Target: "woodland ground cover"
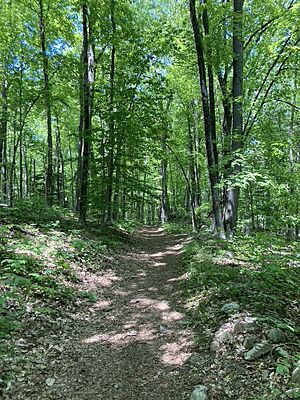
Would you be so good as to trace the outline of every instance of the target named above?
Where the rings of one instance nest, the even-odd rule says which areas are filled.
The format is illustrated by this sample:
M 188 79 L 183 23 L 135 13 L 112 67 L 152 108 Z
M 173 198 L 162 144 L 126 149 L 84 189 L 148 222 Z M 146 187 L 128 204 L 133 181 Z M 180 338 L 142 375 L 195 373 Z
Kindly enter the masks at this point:
M 6 207 L 1 208 L 0 213 L 1 224 L 0 243 L 0 258 L 1 262 L 0 277 L 0 324 L 1 354 L 14 353 L 16 341 L 26 332 L 35 337 L 40 331 L 44 332 L 50 327 L 69 313 L 81 303 L 97 301 L 96 293 L 78 285 L 83 273 L 96 264 L 99 269 L 109 261 L 112 251 L 116 249 L 126 237 L 125 233 L 114 229 L 103 231 L 93 224 L 88 228 L 82 228 L 76 222 L 72 213 L 57 208 L 49 210 L 43 201 L 33 201 L 21 202 L 11 209 Z M 9 375 L 2 364 L 2 379 L 9 380 Z
M 183 291 L 180 298 L 186 305 L 185 321 L 193 330 L 196 336 L 195 348 L 201 359 L 201 364 L 193 365 L 189 377 L 192 382 L 202 369 L 209 371 L 204 379 L 210 386 L 212 398 L 220 398 L 237 399 L 236 382 L 246 380 L 245 387 L 257 384 L 256 395 L 250 393 L 245 399 L 273 399 L 285 398 L 283 393 L 290 388 L 290 374 L 300 358 L 299 347 L 299 262 L 299 240 L 288 240 L 282 236 L 264 232 L 246 236 L 238 236 L 226 241 L 213 239 L 204 229 L 201 235 L 190 235 L 189 243 L 185 245 L 183 256 L 183 270 L 185 278 L 181 284 Z M 126 254 L 129 250 L 129 264 L 133 237 L 137 244 L 140 238 L 134 223 L 128 222 L 122 226 L 100 229 L 98 224 L 92 223 L 85 227 L 79 226 L 72 214 L 58 208 L 49 209 L 41 201 L 20 203 L 14 208 L 1 207 L 1 300 L 0 304 L 1 330 L 1 388 L 6 394 L 23 369 L 25 378 L 29 358 L 32 371 L 36 362 L 42 365 L 46 357 L 54 360 L 60 350 L 58 342 L 66 336 L 59 333 L 62 326 L 72 326 L 74 315 L 100 300 L 102 295 L 96 284 L 91 283 L 92 276 L 120 262 L 120 252 Z M 223 357 L 214 358 L 208 349 L 213 336 L 227 319 L 221 310 L 222 304 L 236 301 L 245 315 L 256 316 L 264 331 L 276 326 L 286 333 L 288 339 L 283 345 L 285 353 L 280 356 L 272 355 L 253 363 L 242 378 L 235 370 L 230 370 L 229 364 L 240 362 L 240 354 L 236 354 L 233 346 L 227 349 Z M 184 227 L 171 224 L 165 228 L 175 237 L 181 237 Z M 221 389 L 215 382 L 216 374 L 226 372 L 228 377 Z M 128 274 L 131 267 L 125 267 L 122 273 Z M 45 346 L 43 355 L 39 354 L 41 345 Z M 34 209 L 37 213 L 31 215 L 28 211 Z M 155 274 L 158 279 L 161 272 L 157 270 Z M 267 370 L 267 378 L 263 381 L 260 376 L 265 376 Z
M 258 386 L 262 385 L 263 389 L 260 395 L 249 395 L 248 399 L 271 399 L 290 398 L 283 392 L 289 387 L 291 371 L 298 365 L 300 358 L 300 348 L 299 344 L 300 330 L 300 301 L 300 268 L 300 243 L 296 240 L 288 240 L 284 237 L 265 232 L 261 232 L 248 236 L 237 236 L 231 240 L 217 242 L 204 234 L 185 247 L 184 260 L 188 273 L 188 279 L 185 288 L 189 304 L 190 323 L 198 333 L 198 344 L 203 350 L 203 344 L 212 341 L 212 332 L 217 332 L 227 318 L 221 310 L 222 304 L 236 302 L 242 307 L 240 311 L 246 315 L 255 316 L 265 332 L 271 328 L 279 328 L 286 332 L 288 339 L 283 345 L 285 352 L 278 356 L 275 352 L 267 361 L 259 360 L 254 367 L 258 373 L 256 377 L 251 377 Z M 230 362 L 239 362 L 237 352 L 230 358 Z M 222 362 L 219 358 L 220 369 L 226 369 L 226 361 Z M 291 398 L 299 398 L 299 391 L 291 394 Z M 229 372 L 230 380 L 234 382 L 233 374 Z M 266 381 L 261 383 L 264 375 Z M 241 341 L 238 346 L 243 346 Z

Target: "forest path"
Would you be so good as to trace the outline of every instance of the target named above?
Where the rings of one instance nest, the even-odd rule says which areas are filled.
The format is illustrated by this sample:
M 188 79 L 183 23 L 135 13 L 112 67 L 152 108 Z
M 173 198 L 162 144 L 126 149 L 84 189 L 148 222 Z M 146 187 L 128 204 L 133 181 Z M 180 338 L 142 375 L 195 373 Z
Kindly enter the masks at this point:
M 136 400 L 140 399 L 151 400 L 176 400 L 189 398 L 192 385 L 189 378 L 189 368 L 186 364 L 193 346 L 193 334 L 185 327 L 183 298 L 180 288 L 180 282 L 184 277 L 180 257 L 183 245 L 188 237 L 181 235 L 169 235 L 159 228 L 144 228 L 136 234 L 135 243 L 130 251 L 119 255 L 118 261 L 105 270 L 89 278 L 97 287 L 98 301 L 83 314 L 78 315 L 67 342 L 61 361 L 54 364 L 52 374 L 55 384 L 50 388 L 44 387 L 45 393 L 39 393 L 39 399 L 89 400 L 93 399 L 114 400 Z

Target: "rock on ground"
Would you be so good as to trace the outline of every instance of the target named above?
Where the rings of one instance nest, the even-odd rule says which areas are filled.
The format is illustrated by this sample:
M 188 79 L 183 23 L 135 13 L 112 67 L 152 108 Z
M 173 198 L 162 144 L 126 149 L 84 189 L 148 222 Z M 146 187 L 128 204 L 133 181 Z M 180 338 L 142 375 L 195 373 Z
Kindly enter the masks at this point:
M 257 344 L 252 348 L 252 349 L 245 353 L 244 357 L 246 361 L 251 361 L 259 357 L 268 353 L 272 350 L 272 346 L 270 343 L 266 342 L 262 342 Z
M 244 320 L 236 322 L 235 326 L 234 327 L 234 332 L 237 333 L 241 333 L 252 332 L 256 331 L 260 329 L 260 327 L 257 322 L 256 318 L 250 317 L 245 317 Z
M 291 381 L 292 379 L 292 382 L 297 384 L 300 385 L 300 366 L 298 367 L 293 371 Z
M 281 329 L 277 328 L 273 328 L 269 330 L 267 334 L 268 339 L 273 343 L 281 343 L 286 341 L 286 336 L 284 332 Z
M 206 387 L 202 385 L 197 385 L 199 386 L 196 386 L 192 393 L 191 398 L 191 400 L 208 400 L 207 392 L 207 388 Z
M 257 341 L 257 338 L 254 336 L 246 336 L 244 341 L 243 344 L 244 348 L 247 350 L 248 350 L 252 349 Z

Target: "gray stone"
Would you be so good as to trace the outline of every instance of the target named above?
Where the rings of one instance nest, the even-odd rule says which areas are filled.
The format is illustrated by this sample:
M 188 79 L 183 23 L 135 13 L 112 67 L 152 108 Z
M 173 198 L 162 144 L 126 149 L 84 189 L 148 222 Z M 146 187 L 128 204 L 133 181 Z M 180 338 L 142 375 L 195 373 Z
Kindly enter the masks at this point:
M 248 350 L 252 349 L 257 341 L 257 338 L 254 336 L 246 336 L 245 340 L 244 341 L 243 345 L 246 350 Z
M 228 314 L 236 312 L 238 312 L 240 308 L 239 304 L 235 302 L 231 303 L 228 303 L 223 305 L 221 309 L 221 311 Z
M 168 327 L 165 325 L 161 324 L 159 327 L 159 332 L 160 334 L 164 334 L 168 332 Z
M 288 358 L 289 356 L 288 352 L 281 347 L 276 347 L 275 352 L 278 357 Z
M 221 343 L 224 343 L 229 342 L 233 340 L 233 336 L 231 332 L 225 331 L 221 333 L 217 340 Z
M 234 335 L 233 337 L 232 333 L 227 330 L 219 330 L 215 335 L 213 340 L 210 345 L 210 351 L 213 353 L 215 353 L 219 351 L 222 344 L 230 342 L 234 340 Z M 220 328 L 221 329 L 223 326 Z
M 291 379 L 293 383 L 300 385 L 300 366 L 299 366 L 293 371 Z
M 277 328 L 273 328 L 269 330 L 267 334 L 268 339 L 273 343 L 281 343 L 286 341 L 286 336 L 284 332 L 281 329 Z
M 217 353 L 219 350 L 219 343 L 216 341 L 212 341 L 210 345 L 210 351 L 213 353 Z
M 208 400 L 207 392 L 207 388 L 206 387 L 202 385 L 199 385 L 195 387 L 191 395 L 191 400 Z
M 245 353 L 244 357 L 246 361 L 251 361 L 270 352 L 272 349 L 272 345 L 269 343 L 265 341 L 262 342 L 257 344 L 252 348 L 252 349 Z
M 235 333 L 239 333 L 254 332 L 260 329 L 260 327 L 258 324 L 256 319 L 254 318 L 248 317 L 244 317 L 246 318 L 242 321 L 238 321 L 234 326 L 234 331 Z
M 225 256 L 226 258 L 230 259 L 234 259 L 234 255 L 233 252 L 229 251 L 226 251 Z

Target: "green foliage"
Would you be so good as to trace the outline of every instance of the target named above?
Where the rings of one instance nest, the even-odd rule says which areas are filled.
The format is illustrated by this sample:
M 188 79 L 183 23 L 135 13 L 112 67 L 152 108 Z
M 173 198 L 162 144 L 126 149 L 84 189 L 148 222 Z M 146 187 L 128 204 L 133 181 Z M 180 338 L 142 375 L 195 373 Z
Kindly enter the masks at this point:
M 25 223 L 30 223 L 35 224 L 39 226 L 46 225 L 50 230 L 51 226 L 53 228 L 58 227 L 58 226 L 62 217 L 62 211 L 58 208 L 49 208 L 43 198 L 37 197 L 38 198 L 29 199 L 17 200 L 13 208 L 1 209 L 0 212 L 4 218 L 9 218 L 10 222 Z M 68 213 L 64 210 L 64 214 Z
M 95 302 L 98 298 L 94 291 L 81 290 L 79 284 L 80 280 L 79 271 L 88 269 L 99 270 L 104 267 L 106 260 L 110 259 L 111 249 L 115 249 L 128 240 L 128 232 L 121 228 L 101 228 L 97 225 L 79 229 L 73 218 L 59 209 L 50 209 L 42 202 L 28 201 L 20 202 L 19 209 L 1 208 L 1 217 L 5 224 L 0 225 L 0 286 L 1 290 L 0 299 L 0 340 L 17 335 L 22 329 L 26 329 L 26 320 L 28 312 L 36 316 L 43 315 L 49 318 L 60 314 L 60 310 L 74 307 L 77 299 L 86 302 Z M 23 214 L 33 206 L 39 212 L 40 220 L 33 224 L 31 217 Z
M 142 223 L 138 221 L 134 220 L 123 220 L 125 221 L 120 221 L 120 222 L 115 224 L 115 226 L 117 229 L 121 229 L 129 233 L 133 233 L 139 228 L 142 226 Z
M 258 234 L 253 236 L 241 237 L 236 237 L 231 241 L 223 243 L 208 239 L 199 241 L 195 241 L 186 248 L 184 258 L 188 267 L 189 277 L 188 284 L 186 288 L 188 296 L 198 298 L 197 305 L 198 310 L 195 317 L 201 319 L 210 313 L 210 309 L 225 302 L 236 301 L 255 315 L 260 315 L 263 319 L 268 317 L 277 325 L 294 332 L 300 332 L 298 317 L 299 310 L 297 304 L 300 295 L 299 282 L 300 278 L 299 271 L 299 242 L 287 242 L 282 237 Z
M 178 222 L 176 223 L 165 223 L 163 226 L 164 229 L 167 233 L 172 234 L 185 234 L 193 232 L 191 226 Z

